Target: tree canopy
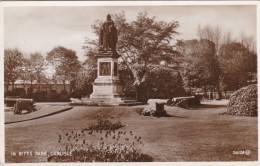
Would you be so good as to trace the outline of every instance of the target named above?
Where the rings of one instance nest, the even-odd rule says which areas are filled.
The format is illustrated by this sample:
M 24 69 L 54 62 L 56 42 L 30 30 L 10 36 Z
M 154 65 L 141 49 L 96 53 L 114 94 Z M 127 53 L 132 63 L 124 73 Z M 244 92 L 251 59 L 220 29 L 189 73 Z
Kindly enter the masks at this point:
M 174 35 L 179 34 L 176 30 L 179 26 L 178 22 L 176 21 L 167 22 L 163 21 L 159 21 L 154 17 L 150 17 L 145 13 L 139 13 L 135 21 L 127 22 L 125 16 L 124 12 L 120 12 L 120 13 L 113 15 L 113 19 L 118 30 L 118 38 L 117 47 L 118 53 L 122 56 L 119 60 L 121 63 L 120 70 L 128 70 L 130 75 L 130 80 L 125 82 L 130 82 L 137 88 L 137 92 L 139 86 L 146 81 L 149 76 L 149 71 L 160 66 L 170 69 L 177 66 L 179 53 L 174 49 L 175 44 L 173 43 Z M 97 52 L 97 40 L 86 40 L 86 44 L 82 47 L 86 50 L 87 61 L 91 60 Z M 98 35 L 99 29 L 102 24 L 102 20 L 97 20 L 93 26 L 94 32 Z
M 47 54 L 47 61 L 54 66 L 55 70 L 55 74 L 57 78 L 61 79 L 64 85 L 64 90 L 65 88 L 65 82 L 68 81 L 72 81 L 74 77 L 75 78 L 80 67 L 80 63 L 77 56 L 76 57 L 76 52 L 72 50 L 61 46 L 58 46 L 54 48 L 48 53 Z
M 214 76 L 215 70 L 214 65 L 215 57 L 214 59 L 215 51 L 215 47 L 214 43 L 210 41 L 205 39 L 200 39 L 202 40 L 188 40 L 183 42 L 181 41 L 178 42 L 178 50 L 182 53 L 183 57 L 183 60 L 181 64 L 182 68 L 181 70 L 184 81 L 185 86 L 190 88 L 195 87 L 200 88 L 204 88 L 205 91 L 209 86 L 214 86 Z
M 25 58 L 24 63 L 24 79 L 26 80 L 30 80 L 32 86 L 32 82 L 36 80 L 40 88 L 40 85 L 45 78 L 44 70 L 46 69 L 45 63 L 45 59 L 43 55 L 40 54 L 42 53 L 37 52 L 30 54 L 30 58 Z
M 8 87 L 11 82 L 12 84 L 12 91 L 14 88 L 14 82 L 18 79 L 20 75 L 22 70 L 23 62 L 24 59 L 22 53 L 17 49 L 6 49 L 4 52 L 4 79 L 7 86 Z
M 244 86 L 248 85 L 248 80 L 251 78 L 247 78 L 252 74 L 249 73 L 256 73 L 257 71 L 257 58 L 256 54 L 252 52 L 241 43 L 237 42 L 233 42 L 229 44 L 222 45 L 220 49 L 219 59 L 222 72 L 221 76 L 223 87 L 225 91 L 230 90 L 236 90 Z

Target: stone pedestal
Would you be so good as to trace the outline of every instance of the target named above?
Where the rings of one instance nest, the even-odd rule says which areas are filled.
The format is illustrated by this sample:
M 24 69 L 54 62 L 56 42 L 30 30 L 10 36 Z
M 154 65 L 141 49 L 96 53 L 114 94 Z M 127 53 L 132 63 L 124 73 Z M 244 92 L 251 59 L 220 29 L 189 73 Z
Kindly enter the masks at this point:
M 98 58 L 98 64 L 97 77 L 94 82 L 93 85 L 93 92 L 90 96 L 90 100 L 97 102 L 111 102 L 116 104 L 117 102 L 118 104 L 122 101 L 121 99 L 124 95 L 122 91 L 122 87 L 120 83 L 118 72 L 118 59 L 119 55 L 114 51 L 112 52 L 99 53 L 97 56 Z

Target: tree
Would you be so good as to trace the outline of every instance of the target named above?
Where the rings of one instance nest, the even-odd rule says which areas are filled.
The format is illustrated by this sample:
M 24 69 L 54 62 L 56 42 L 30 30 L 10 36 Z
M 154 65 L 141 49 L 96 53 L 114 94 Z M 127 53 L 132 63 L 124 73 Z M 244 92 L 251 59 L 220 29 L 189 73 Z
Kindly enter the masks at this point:
M 38 84 L 40 90 L 43 79 L 45 79 L 45 75 L 43 71 L 45 70 L 45 58 L 38 52 L 34 52 L 36 53 L 31 54 L 29 58 L 26 58 L 24 62 L 25 62 L 24 68 L 25 74 L 25 76 L 24 76 L 26 80 L 30 80 L 31 86 L 31 91 L 32 89 L 32 82 L 36 80 Z
M 97 70 L 96 70 L 92 68 L 88 68 L 90 67 L 85 64 L 82 64 L 80 69 L 78 73 L 77 74 L 74 84 L 74 86 L 73 84 L 75 90 L 74 90 L 73 94 L 71 94 L 72 97 L 81 98 L 83 96 L 87 96 L 91 94 L 93 90 L 93 86 L 92 84 L 94 81 L 97 75 Z
M 17 49 L 5 49 L 4 56 L 4 78 L 6 85 L 6 93 L 11 82 L 12 86 L 12 92 L 14 89 L 14 83 L 19 77 L 22 71 L 23 61 L 24 59 L 22 53 Z
M 117 27 L 118 31 L 118 37 L 117 50 L 121 56 L 120 60 L 121 64 L 121 69 L 129 71 L 131 81 L 136 89 L 136 98 L 139 99 L 140 85 L 146 82 L 149 75 L 149 71 L 156 66 L 163 66 L 169 69 L 173 68 L 169 66 L 169 64 L 173 65 L 178 63 L 178 52 L 174 50 L 174 45 L 172 41 L 174 36 L 179 33 L 175 30 L 179 25 L 177 21 L 166 22 L 164 21 L 157 21 L 155 17 L 148 17 L 147 13 L 139 13 L 136 20 L 131 22 L 126 21 L 124 12 L 114 15 L 114 22 Z M 94 32 L 98 35 L 99 29 L 101 24 L 101 20 L 97 20 L 97 21 L 92 27 L 94 28 Z M 97 41 L 87 41 L 85 46 L 82 48 L 90 48 L 91 44 L 95 49 L 97 46 Z M 89 57 L 94 54 L 90 53 L 85 54 Z
M 248 76 L 252 75 L 249 73 L 256 73 L 257 71 L 257 58 L 256 53 L 252 52 L 241 43 L 237 42 L 233 42 L 229 44 L 222 45 L 220 49 L 220 64 L 222 73 L 221 76 L 224 91 L 233 91 L 245 86 L 249 84 L 248 80 L 249 80 Z
M 198 32 L 197 33 L 200 39 L 206 39 L 214 43 L 215 45 L 214 61 L 215 62 L 211 64 L 214 66 L 214 85 L 218 94 L 218 98 L 221 99 L 222 99 L 222 94 L 220 88 L 220 76 L 221 70 L 220 72 L 219 62 L 218 58 L 220 45 L 221 41 L 221 30 L 219 26 L 215 26 L 207 25 L 203 27 L 202 28 L 199 24 L 198 28 Z
M 214 77 L 215 71 L 215 65 L 214 67 L 215 61 L 215 47 L 214 43 L 208 40 L 204 39 L 202 39 L 198 41 L 194 39 L 194 40 L 179 41 L 177 44 L 178 46 L 178 50 L 182 53 L 183 57 L 183 60 L 181 65 L 182 67 L 182 73 L 184 81 L 185 86 L 190 88 L 190 92 L 192 87 L 199 88 L 203 88 L 206 95 L 206 93 L 208 88 L 214 86 L 215 84 L 215 75 Z
M 225 32 L 222 37 L 222 45 L 227 44 L 229 44 L 235 40 L 232 38 L 232 32 L 233 31 L 229 30 Z
M 254 36 L 253 35 L 251 36 L 247 36 L 243 30 L 240 34 L 240 39 L 238 39 L 238 43 L 239 42 L 242 44 L 251 51 L 257 52 L 256 51 L 256 40 Z
M 175 97 L 179 97 L 187 94 L 184 89 L 183 87 L 183 83 L 182 78 L 179 72 L 173 69 L 171 70 L 167 67 L 162 66 L 158 65 L 159 66 L 154 66 L 149 72 L 149 76 L 147 77 L 147 81 L 144 82 L 141 86 L 140 90 L 141 98 L 145 101 L 151 98 L 162 98 L 167 99 Z
M 55 70 L 55 76 L 61 80 L 63 84 L 64 88 L 65 91 L 66 89 L 66 81 L 70 81 L 71 84 L 72 82 L 72 80 L 75 79 L 76 75 L 80 68 L 80 63 L 77 56 L 76 57 L 76 52 L 72 50 L 61 46 L 58 46 L 54 48 L 48 53 L 47 54 L 47 61 L 54 66 Z M 70 91 L 72 90 L 71 88 Z

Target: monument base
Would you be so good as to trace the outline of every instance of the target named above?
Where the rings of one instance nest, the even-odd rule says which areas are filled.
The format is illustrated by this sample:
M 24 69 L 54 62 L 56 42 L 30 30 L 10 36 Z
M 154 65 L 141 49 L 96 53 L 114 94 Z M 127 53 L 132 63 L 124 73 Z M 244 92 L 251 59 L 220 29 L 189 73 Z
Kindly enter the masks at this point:
M 93 84 L 93 92 L 90 96 L 91 99 L 95 99 L 101 101 L 110 101 L 112 100 L 117 101 L 121 101 L 121 97 L 125 96 L 124 95 L 122 91 L 122 87 L 120 84 L 120 80 L 117 78 L 113 78 L 107 77 L 109 78 L 102 77 L 98 77 Z
M 97 67 L 97 77 L 94 82 L 93 85 L 93 92 L 90 96 L 90 98 L 82 98 L 81 100 L 77 99 L 71 99 L 71 104 L 74 105 L 100 106 L 120 106 L 118 105 L 127 106 L 143 104 L 140 102 L 135 101 L 137 100 L 128 100 L 122 99 L 124 96 L 123 90 L 121 85 L 120 82 L 118 70 L 118 60 L 119 54 L 115 51 L 104 51 L 99 53 L 95 56 L 98 58 Z
M 109 106 L 133 106 L 140 105 L 144 104 L 142 102 L 138 102 L 135 100 L 128 100 L 120 98 L 120 101 L 115 98 L 110 99 L 106 98 L 105 99 L 95 98 L 87 98 L 75 99 L 71 98 L 71 102 L 70 105 L 77 106 Z

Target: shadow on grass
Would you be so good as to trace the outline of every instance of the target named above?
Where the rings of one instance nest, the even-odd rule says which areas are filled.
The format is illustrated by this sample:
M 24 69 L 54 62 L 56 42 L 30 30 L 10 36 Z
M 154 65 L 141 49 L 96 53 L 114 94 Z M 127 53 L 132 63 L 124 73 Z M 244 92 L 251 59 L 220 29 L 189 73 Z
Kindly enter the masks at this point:
M 188 118 L 186 117 L 180 116 L 176 116 L 168 114 L 165 115 L 161 117 L 169 117 L 182 118 Z
M 206 104 L 202 104 L 200 105 L 192 107 L 195 108 L 222 108 L 227 106 L 225 105 L 220 105 Z
M 142 110 L 140 110 L 136 111 L 137 114 L 143 116 L 148 116 L 156 118 L 168 117 L 179 118 L 188 118 L 186 117 L 180 116 L 176 116 L 168 114 L 166 113 L 168 112 L 164 113 L 158 114 L 155 116 L 149 115 L 151 114 L 145 114 L 147 115 L 142 114 Z
M 5 124 L 17 123 L 22 122 L 33 120 L 38 119 L 45 117 L 46 117 L 57 114 L 63 112 L 67 111 L 73 108 L 74 107 L 68 107 L 70 108 L 63 109 L 59 111 L 48 114 L 33 118 L 24 120 L 9 122 L 5 122 Z

